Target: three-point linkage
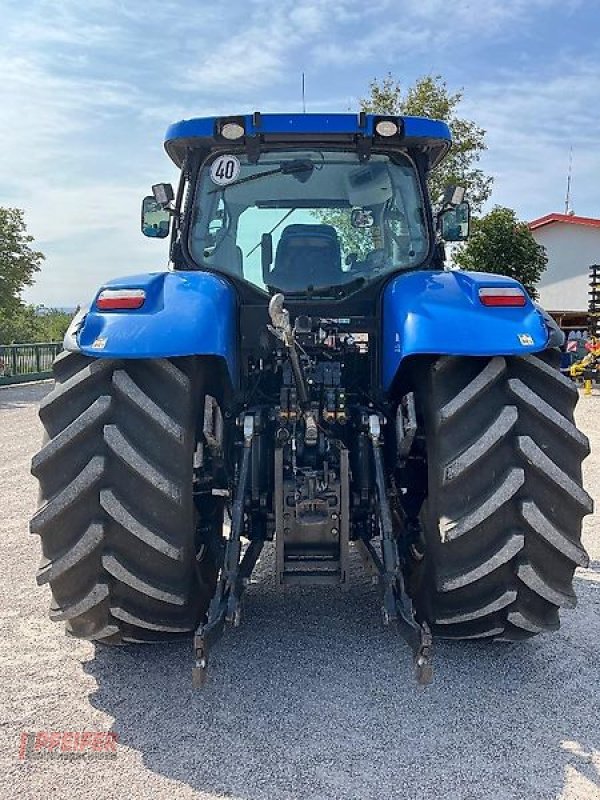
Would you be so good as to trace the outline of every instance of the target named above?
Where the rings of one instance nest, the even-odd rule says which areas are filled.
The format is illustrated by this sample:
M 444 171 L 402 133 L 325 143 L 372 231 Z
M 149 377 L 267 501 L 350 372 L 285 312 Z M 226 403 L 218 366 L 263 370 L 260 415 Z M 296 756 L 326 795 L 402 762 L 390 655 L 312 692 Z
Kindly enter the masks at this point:
M 281 294 L 277 294 L 270 301 L 271 332 L 285 345 L 298 399 L 298 410 L 294 409 L 289 430 L 284 428 L 287 418 L 281 411 L 269 418 L 279 426 L 280 443 L 274 452 L 274 498 L 278 575 L 281 583 L 345 583 L 350 517 L 350 474 L 348 450 L 339 440 L 341 429 L 345 431 L 346 413 L 336 429 L 327 416 L 318 424 L 319 406 L 309 392 L 310 375 L 305 379 L 299 354 L 305 352 L 299 345 Z M 418 619 L 411 598 L 406 590 L 402 544 L 410 534 L 398 526 L 403 524 L 390 501 L 384 461 L 382 426 L 385 422 L 383 415 L 362 407 L 358 420 L 367 463 L 370 441 L 375 488 L 374 498 L 381 544 L 381 555 L 367 537 L 356 539 L 369 569 L 376 575 L 382 590 L 383 623 L 395 622 L 413 653 L 417 681 L 421 684 L 431 683 L 432 636 L 426 623 Z M 193 669 L 193 686 L 202 686 L 205 682 L 211 648 L 223 633 L 226 623 L 239 625 L 243 589 L 259 557 L 264 539 L 251 539 L 242 557 L 241 537 L 244 531 L 249 489 L 256 479 L 259 468 L 253 463 L 260 454 L 260 437 L 266 430 L 260 407 L 245 412 L 238 420 L 243 436 L 243 447 L 236 478 L 229 536 L 226 542 L 214 596 L 210 604 L 206 622 L 198 627 L 194 636 L 195 665 Z M 407 421 L 401 425 L 401 448 L 408 453 L 416 428 L 413 411 L 407 405 Z M 286 445 L 290 461 L 286 469 L 283 458 Z M 329 432 L 331 436 L 327 447 L 322 437 Z M 303 423 L 296 427 L 298 416 Z

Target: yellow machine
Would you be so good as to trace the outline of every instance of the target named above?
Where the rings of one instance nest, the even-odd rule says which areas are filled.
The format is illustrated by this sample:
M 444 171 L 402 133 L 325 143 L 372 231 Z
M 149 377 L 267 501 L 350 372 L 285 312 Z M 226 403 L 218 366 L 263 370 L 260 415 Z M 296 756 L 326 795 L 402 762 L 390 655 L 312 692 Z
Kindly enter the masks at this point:
M 600 378 L 600 339 L 592 336 L 585 346 L 588 352 L 583 358 L 571 365 L 569 373 L 574 380 L 583 379 L 584 383 L 584 393 L 590 396 L 592 387 L 592 380 Z

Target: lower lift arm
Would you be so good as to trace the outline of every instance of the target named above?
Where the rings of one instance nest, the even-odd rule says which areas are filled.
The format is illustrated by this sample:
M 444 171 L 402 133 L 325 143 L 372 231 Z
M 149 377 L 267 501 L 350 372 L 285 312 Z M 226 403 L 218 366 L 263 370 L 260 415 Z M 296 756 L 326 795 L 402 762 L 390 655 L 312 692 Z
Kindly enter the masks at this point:
M 244 502 L 250 470 L 252 444 L 255 432 L 255 418 L 253 414 L 246 414 L 243 418 L 243 451 L 241 465 L 233 503 L 230 533 L 226 546 L 216 592 L 209 607 L 207 623 L 199 626 L 194 635 L 195 664 L 192 671 L 192 683 L 195 688 L 201 687 L 206 681 L 210 650 L 223 634 L 225 623 L 230 622 L 236 626 L 240 623 L 241 609 L 241 598 L 244 587 L 257 561 L 263 546 L 263 540 L 250 542 L 241 561 L 241 537 L 244 520 Z
M 382 559 L 372 559 L 379 573 L 383 591 L 383 617 L 386 624 L 393 620 L 397 622 L 402 636 L 411 648 L 413 653 L 417 682 L 423 685 L 430 683 L 432 679 L 432 636 L 426 623 L 419 624 L 415 617 L 412 601 L 406 590 L 402 570 L 397 538 L 393 529 L 392 514 L 386 488 L 384 463 L 381 442 L 381 418 L 376 413 L 368 416 L 368 428 L 373 452 L 381 534 Z M 376 554 L 369 552 L 371 558 Z

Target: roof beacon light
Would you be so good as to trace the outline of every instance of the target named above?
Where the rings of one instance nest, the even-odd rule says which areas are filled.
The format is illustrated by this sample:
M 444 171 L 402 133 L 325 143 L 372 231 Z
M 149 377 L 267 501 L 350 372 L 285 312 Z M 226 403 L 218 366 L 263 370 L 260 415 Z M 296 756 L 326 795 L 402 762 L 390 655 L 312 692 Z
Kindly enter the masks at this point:
M 143 289 L 122 289 L 114 290 L 104 289 L 99 295 L 96 301 L 96 307 L 100 310 L 126 310 L 139 309 L 144 303 L 147 295 Z
M 381 120 L 376 123 L 375 130 L 377 134 L 383 137 L 388 137 L 395 136 L 398 132 L 399 128 L 397 123 L 391 120 Z
M 220 132 L 222 137 L 226 139 L 231 141 L 239 139 L 243 137 L 245 132 L 244 127 L 240 123 L 236 122 L 228 122 L 222 125 Z
M 482 304 L 489 307 L 521 307 L 526 305 L 527 297 L 524 291 L 517 287 L 487 287 L 479 289 L 479 297 Z

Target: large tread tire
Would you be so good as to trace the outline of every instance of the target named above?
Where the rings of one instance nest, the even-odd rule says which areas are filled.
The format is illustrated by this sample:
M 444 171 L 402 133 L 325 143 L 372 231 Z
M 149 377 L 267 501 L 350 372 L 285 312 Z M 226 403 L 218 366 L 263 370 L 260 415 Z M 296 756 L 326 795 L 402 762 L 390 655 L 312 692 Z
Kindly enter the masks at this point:
M 580 542 L 582 518 L 593 511 L 592 500 L 582 487 L 581 463 L 589 452 L 588 440 L 574 425 L 573 413 L 578 395 L 576 387 L 557 370 L 558 351 L 548 351 L 540 355 L 486 358 L 440 357 L 429 369 L 420 393 L 420 405 L 424 412 L 428 463 L 428 495 L 422 510 L 426 552 L 418 599 L 421 611 L 437 636 L 454 639 L 489 638 L 514 641 L 559 628 L 559 607 L 572 608 L 576 602 L 572 581 L 575 566 L 587 566 L 588 557 Z
M 45 432 L 43 448 L 33 457 L 32 472 L 40 484 L 39 508 L 29 524 L 32 532 L 40 535 L 43 558 L 37 577 L 38 584 L 49 584 L 52 590 L 51 619 L 65 621 L 68 634 L 108 644 L 157 641 L 176 637 L 193 630 L 205 613 L 216 582 L 215 566 L 207 561 L 197 564 L 195 538 L 196 521 L 192 491 L 192 467 L 200 405 L 204 400 L 201 371 L 194 359 L 125 360 L 91 359 L 77 353 L 63 352 L 54 364 L 55 387 L 41 404 L 39 413 Z

